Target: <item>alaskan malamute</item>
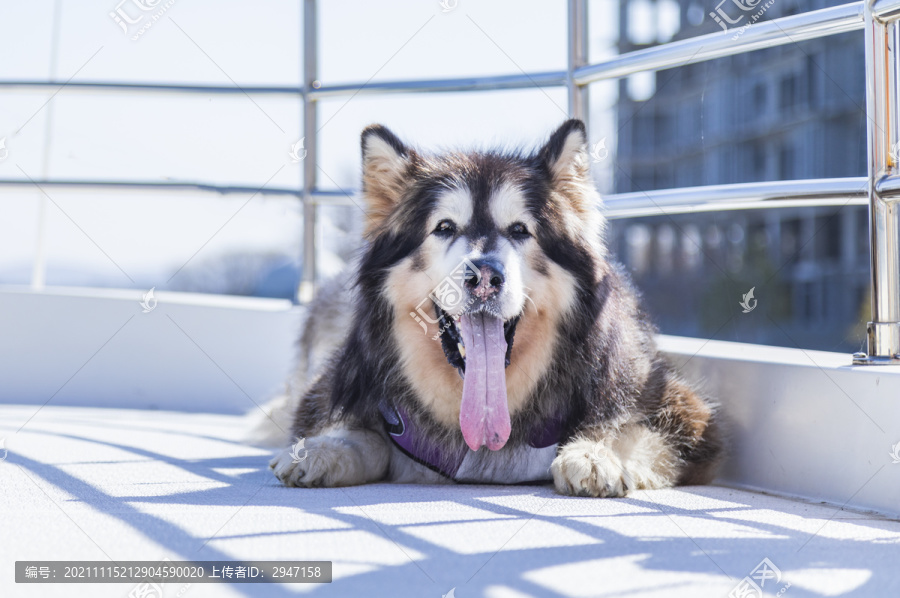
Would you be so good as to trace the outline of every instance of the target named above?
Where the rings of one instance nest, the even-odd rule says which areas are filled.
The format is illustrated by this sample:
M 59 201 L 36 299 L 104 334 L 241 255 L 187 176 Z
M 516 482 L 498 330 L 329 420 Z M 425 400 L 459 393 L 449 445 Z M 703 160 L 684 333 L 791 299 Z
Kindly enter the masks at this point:
M 410 148 L 385 127 L 375 124 L 362 131 L 363 197 L 366 203 L 365 242 L 350 284 L 330 283 L 310 308 L 302 344 L 300 390 L 294 390 L 293 439 L 304 439 L 304 453 L 287 447 L 270 465 L 285 486 L 346 486 L 380 481 L 497 483 L 552 482 L 561 494 L 617 498 L 632 490 L 704 483 L 712 478 L 722 445 L 713 406 L 672 371 L 655 348 L 653 328 L 641 311 L 627 276 L 607 255 L 600 201 L 590 176 L 584 123 L 569 119 L 534 153 L 486 152 L 430 154 Z M 316 369 L 312 353 L 332 352 Z

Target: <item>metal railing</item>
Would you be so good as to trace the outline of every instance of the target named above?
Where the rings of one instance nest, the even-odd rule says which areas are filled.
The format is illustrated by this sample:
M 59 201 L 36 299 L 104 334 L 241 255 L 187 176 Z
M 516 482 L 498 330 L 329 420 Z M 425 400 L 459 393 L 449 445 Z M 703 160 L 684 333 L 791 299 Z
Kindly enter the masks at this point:
M 307 155 L 302 189 L 256 189 L 189 182 L 47 180 L 0 180 L 0 185 L 115 186 L 130 188 L 187 189 L 224 193 L 249 192 L 295 195 L 304 205 L 303 279 L 299 292 L 301 301 L 311 297 L 316 277 L 315 229 L 317 205 L 351 203 L 341 192 L 320 189 L 317 184 L 317 101 L 323 98 L 367 94 L 489 91 L 554 86 L 567 87 L 569 116 L 587 120 L 589 84 L 642 72 L 661 70 L 856 30 L 865 30 L 868 139 L 868 177 L 736 184 L 619 194 L 605 197 L 606 213 L 611 217 L 632 217 L 645 215 L 808 205 L 869 204 L 872 301 L 872 321 L 868 325 L 868 352 L 853 355 L 855 364 L 900 364 L 900 224 L 897 203 L 900 199 L 900 167 L 896 148 L 900 148 L 900 92 L 900 62 L 896 53 L 900 45 L 900 0 L 867 0 L 757 23 L 735 39 L 734 31 L 721 31 L 626 53 L 595 64 L 587 64 L 587 0 L 568 0 L 568 57 L 566 71 L 448 79 L 372 82 L 327 86 L 318 81 L 317 0 L 304 0 L 303 85 L 299 87 L 172 85 L 104 82 L 0 81 L 0 89 L 62 87 L 91 90 L 196 93 L 284 94 L 301 97 Z

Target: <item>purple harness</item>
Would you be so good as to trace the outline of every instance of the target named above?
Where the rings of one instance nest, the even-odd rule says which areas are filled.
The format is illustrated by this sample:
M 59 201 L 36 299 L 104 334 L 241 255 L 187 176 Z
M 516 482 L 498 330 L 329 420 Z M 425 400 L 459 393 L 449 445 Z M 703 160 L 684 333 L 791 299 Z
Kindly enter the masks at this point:
M 385 428 L 394 444 L 412 459 L 447 477 L 454 479 L 469 449 L 464 445 L 456 452 L 448 451 L 429 440 L 420 436 L 410 422 L 410 416 L 400 407 L 396 407 L 381 403 L 379 407 L 385 423 Z M 528 440 L 528 445 L 534 448 L 545 448 L 561 441 L 562 422 L 556 419 L 549 422 L 542 428 L 532 433 Z

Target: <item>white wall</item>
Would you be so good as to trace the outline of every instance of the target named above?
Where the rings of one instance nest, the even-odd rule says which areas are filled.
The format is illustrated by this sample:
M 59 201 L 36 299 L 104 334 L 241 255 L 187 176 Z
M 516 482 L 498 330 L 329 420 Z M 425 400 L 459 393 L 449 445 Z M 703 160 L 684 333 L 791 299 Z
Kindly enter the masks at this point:
M 54 288 L 39 294 L 24 288 L 0 287 L 0 403 L 107 406 L 238 413 L 247 411 L 279 391 L 289 370 L 299 321 L 300 309 L 280 300 L 158 292 L 156 309 L 142 314 L 142 292 Z
M 142 313 L 140 292 L 57 288 L 39 294 L 22 287 L 0 287 L 0 403 L 71 405 L 241 413 L 252 410 L 279 390 L 291 365 L 301 309 L 286 301 L 160 292 L 154 311 Z M 730 455 L 722 470 L 719 483 L 755 488 L 900 516 L 900 463 L 892 463 L 892 446 L 900 442 L 900 367 L 850 366 L 850 355 L 685 338 L 660 336 L 660 346 L 675 366 L 722 403 L 721 412 L 730 429 Z
M 721 483 L 756 488 L 891 514 L 900 517 L 900 466 L 890 455 L 893 445 L 900 443 L 900 366 L 851 366 L 851 355 L 678 337 L 662 336 L 658 341 L 671 362 L 721 403 L 721 412 L 729 425 L 731 454 L 721 473 Z

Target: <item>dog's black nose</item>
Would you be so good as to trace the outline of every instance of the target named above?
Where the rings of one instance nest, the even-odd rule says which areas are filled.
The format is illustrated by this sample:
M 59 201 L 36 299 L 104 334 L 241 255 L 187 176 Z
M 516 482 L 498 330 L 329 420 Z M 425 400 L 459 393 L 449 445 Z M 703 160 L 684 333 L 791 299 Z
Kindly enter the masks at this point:
M 471 261 L 471 265 L 479 270 L 475 273 L 468 266 L 465 278 L 465 285 L 477 295 L 485 297 L 498 292 L 505 281 L 505 270 L 501 262 L 495 259 L 486 258 Z

